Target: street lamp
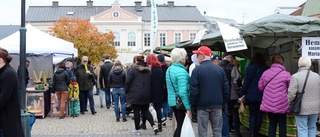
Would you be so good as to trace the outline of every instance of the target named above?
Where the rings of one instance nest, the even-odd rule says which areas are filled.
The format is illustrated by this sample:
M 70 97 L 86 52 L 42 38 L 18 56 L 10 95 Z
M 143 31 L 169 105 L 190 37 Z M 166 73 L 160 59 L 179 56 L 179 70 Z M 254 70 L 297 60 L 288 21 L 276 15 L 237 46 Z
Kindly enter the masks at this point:
M 19 70 L 20 96 L 20 102 L 21 114 L 21 118 L 23 130 L 25 137 L 31 137 L 30 130 L 30 125 L 29 118 L 30 120 L 30 115 L 26 110 L 26 87 L 26 45 L 26 31 L 27 31 L 25 27 L 25 0 L 21 0 L 21 28 L 19 29 L 20 33 L 20 61 Z

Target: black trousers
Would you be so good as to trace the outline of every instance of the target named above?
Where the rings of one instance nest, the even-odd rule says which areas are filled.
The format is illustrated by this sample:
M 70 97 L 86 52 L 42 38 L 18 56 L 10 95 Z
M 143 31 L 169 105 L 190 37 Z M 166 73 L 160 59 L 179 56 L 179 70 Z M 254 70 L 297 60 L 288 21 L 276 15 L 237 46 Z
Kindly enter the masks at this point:
M 174 107 L 171 107 L 174 113 L 176 119 L 177 125 L 177 127 L 174 133 L 174 137 L 180 137 L 182 127 L 185 116 L 186 110 L 180 110 L 176 109 L 175 105 Z
M 269 121 L 268 137 L 276 137 L 276 132 L 277 126 L 279 123 L 279 137 L 286 137 L 286 114 L 282 114 L 268 113 Z
M 148 109 L 149 108 L 149 104 L 143 105 L 132 104 L 132 108 L 134 112 L 134 117 L 135 129 L 138 130 L 141 128 L 139 127 L 140 121 L 140 112 L 142 113 L 144 117 L 148 120 L 152 127 L 153 126 L 155 125 L 151 114 Z
M 159 125 L 161 123 L 162 115 L 161 108 L 162 110 L 162 103 L 153 103 L 153 106 L 156 112 L 157 118 Z M 144 124 L 145 126 L 146 122 L 146 118 L 143 114 L 142 117 L 142 124 Z

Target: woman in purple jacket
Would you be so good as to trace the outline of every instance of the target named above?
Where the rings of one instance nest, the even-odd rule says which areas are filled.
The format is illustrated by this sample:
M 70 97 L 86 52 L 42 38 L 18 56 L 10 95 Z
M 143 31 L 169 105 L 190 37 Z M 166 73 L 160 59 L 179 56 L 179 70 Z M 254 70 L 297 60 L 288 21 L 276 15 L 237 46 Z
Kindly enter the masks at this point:
M 260 91 L 264 92 L 263 93 L 262 104 L 261 102 L 260 110 L 268 113 L 269 121 L 268 137 L 276 137 L 276 131 L 277 125 L 279 122 L 279 137 L 286 137 L 286 114 L 288 111 L 288 107 L 289 105 L 287 97 L 288 92 L 288 88 L 290 83 L 291 76 L 289 72 L 285 70 L 285 67 L 283 66 L 284 58 L 280 55 L 274 55 L 272 58 L 272 63 L 273 63 L 271 67 L 263 73 L 260 79 L 258 87 Z

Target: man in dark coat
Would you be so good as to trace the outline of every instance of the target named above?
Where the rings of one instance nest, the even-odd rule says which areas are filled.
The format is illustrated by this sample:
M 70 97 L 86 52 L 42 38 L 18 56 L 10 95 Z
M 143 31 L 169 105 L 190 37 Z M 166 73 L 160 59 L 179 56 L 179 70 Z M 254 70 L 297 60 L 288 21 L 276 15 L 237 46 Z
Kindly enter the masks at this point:
M 110 82 L 108 82 L 108 78 L 111 70 L 113 66 L 114 65 L 110 59 L 110 55 L 108 54 L 106 54 L 105 57 L 105 63 L 101 66 L 100 71 L 99 82 L 100 86 L 105 93 L 106 105 L 107 109 L 109 109 L 111 105 L 110 88 Z
M 93 94 L 92 92 L 94 83 L 94 75 L 93 68 L 92 66 L 88 64 L 88 58 L 87 56 L 83 56 L 82 59 L 82 63 L 76 68 L 75 73 L 76 78 L 79 85 L 80 95 L 80 112 L 81 114 L 85 114 L 85 111 L 87 111 L 87 100 L 89 99 L 90 106 L 91 112 L 93 115 L 98 112 L 96 112 L 94 106 Z
M 8 54 L 9 53 L 5 50 L 0 48 L 0 137 L 1 135 L 1 130 L 4 137 L 24 137 L 21 120 L 21 113 L 19 101 L 18 82 L 18 77 L 16 71 L 11 67 L 9 63 L 10 63 L 12 59 Z

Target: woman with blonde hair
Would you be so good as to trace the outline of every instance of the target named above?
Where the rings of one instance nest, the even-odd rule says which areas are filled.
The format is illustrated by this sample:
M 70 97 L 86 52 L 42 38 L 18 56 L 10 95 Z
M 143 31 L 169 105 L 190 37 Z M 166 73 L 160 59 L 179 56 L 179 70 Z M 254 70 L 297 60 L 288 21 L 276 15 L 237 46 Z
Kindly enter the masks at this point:
M 121 105 L 122 121 L 125 122 L 127 121 L 126 116 L 126 105 L 125 107 L 126 99 L 126 93 L 125 88 L 126 74 L 124 70 L 123 66 L 119 60 L 117 60 L 114 64 L 111 70 L 110 74 L 108 78 L 108 82 L 110 82 L 110 87 L 112 92 L 114 103 L 114 109 L 116 117 L 116 122 L 119 122 L 120 120 L 119 102 L 120 100 Z
M 174 137 L 180 137 L 182 126 L 186 113 L 191 115 L 190 111 L 191 107 L 190 103 L 189 86 L 190 77 L 186 67 L 184 65 L 186 64 L 187 56 L 185 49 L 176 48 L 171 51 L 171 56 L 173 63 L 167 70 L 166 75 L 166 82 L 168 93 L 168 102 L 174 113 L 177 123 L 177 127 L 174 133 Z M 179 96 L 185 108 L 184 110 L 176 108 L 177 103 L 176 102 L 176 95 Z
M 303 92 L 303 88 L 305 84 L 304 92 L 302 95 L 301 106 L 299 114 L 295 114 L 295 118 L 297 127 L 298 135 L 300 137 L 315 137 L 317 129 L 316 124 L 317 119 L 320 112 L 320 91 L 319 93 L 320 85 L 320 79 L 319 74 L 316 73 L 310 70 L 311 63 L 311 59 L 307 57 L 300 57 L 298 64 L 299 68 L 298 72 L 292 75 L 288 91 L 288 96 L 289 104 L 293 103 L 296 97 L 297 93 L 299 93 Z

